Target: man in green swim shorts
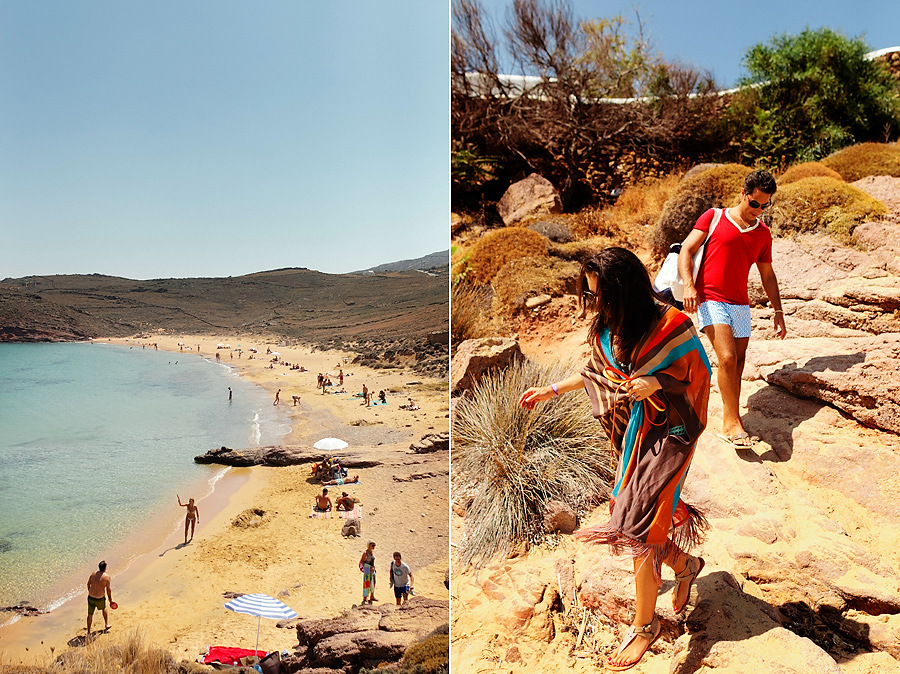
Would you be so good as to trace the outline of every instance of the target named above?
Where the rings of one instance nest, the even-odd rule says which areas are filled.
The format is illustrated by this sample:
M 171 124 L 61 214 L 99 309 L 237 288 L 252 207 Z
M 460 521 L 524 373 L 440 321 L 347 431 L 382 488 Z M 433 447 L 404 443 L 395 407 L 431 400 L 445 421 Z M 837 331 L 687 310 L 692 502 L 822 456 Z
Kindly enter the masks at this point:
M 112 603 L 111 586 L 111 578 L 106 572 L 106 561 L 101 561 L 98 566 L 98 570 L 89 577 L 87 585 L 88 593 L 87 636 L 89 638 L 91 634 L 91 628 L 94 610 L 101 609 L 105 624 L 104 630 L 108 630 L 110 626 L 106 598 Z

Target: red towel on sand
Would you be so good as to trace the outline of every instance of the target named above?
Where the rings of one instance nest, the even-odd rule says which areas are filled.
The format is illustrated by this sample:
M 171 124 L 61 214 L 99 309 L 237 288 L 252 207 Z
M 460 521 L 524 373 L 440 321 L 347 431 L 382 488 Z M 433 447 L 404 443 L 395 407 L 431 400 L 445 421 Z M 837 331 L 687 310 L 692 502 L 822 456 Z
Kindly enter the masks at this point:
M 261 659 L 266 656 L 266 651 L 257 651 L 249 649 L 222 647 L 212 646 L 204 659 L 204 664 L 210 664 L 214 662 L 218 662 L 222 664 L 240 665 L 240 658 L 257 656 Z

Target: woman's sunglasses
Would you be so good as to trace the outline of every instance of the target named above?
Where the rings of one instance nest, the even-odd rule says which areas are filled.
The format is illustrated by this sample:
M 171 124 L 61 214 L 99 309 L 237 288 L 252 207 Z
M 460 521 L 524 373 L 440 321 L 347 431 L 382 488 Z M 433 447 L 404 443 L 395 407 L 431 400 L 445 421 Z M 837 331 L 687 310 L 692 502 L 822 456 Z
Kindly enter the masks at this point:
M 749 206 L 753 209 L 758 209 L 765 210 L 772 205 L 771 201 L 761 204 L 757 201 L 749 198 L 748 202 Z

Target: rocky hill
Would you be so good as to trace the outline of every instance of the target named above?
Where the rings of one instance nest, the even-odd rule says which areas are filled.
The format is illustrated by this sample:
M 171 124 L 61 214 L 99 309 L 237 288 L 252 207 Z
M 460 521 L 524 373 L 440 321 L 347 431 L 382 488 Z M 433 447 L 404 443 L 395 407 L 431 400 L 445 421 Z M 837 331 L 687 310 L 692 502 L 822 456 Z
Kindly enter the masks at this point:
M 65 340 L 104 336 L 121 336 L 158 331 L 202 333 L 212 331 L 278 335 L 315 342 L 365 340 L 423 339 L 433 333 L 447 333 L 448 299 L 448 265 L 426 274 L 414 271 L 387 272 L 362 275 L 332 275 L 306 269 L 285 269 L 227 278 L 165 279 L 142 281 L 98 275 L 36 276 L 0 281 L 0 341 Z

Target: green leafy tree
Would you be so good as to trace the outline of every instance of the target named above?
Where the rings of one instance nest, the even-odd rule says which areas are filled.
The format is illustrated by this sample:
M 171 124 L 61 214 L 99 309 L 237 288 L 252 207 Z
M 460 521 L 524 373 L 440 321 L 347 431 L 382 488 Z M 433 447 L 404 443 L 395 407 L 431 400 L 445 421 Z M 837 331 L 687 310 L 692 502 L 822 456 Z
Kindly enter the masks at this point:
M 749 50 L 744 59 L 749 75 L 740 82 L 744 89 L 737 97 L 736 104 L 750 128 L 743 150 L 747 158 L 770 165 L 783 165 L 796 161 L 813 161 L 845 146 L 860 142 L 895 138 L 900 130 L 900 102 L 897 88 L 885 67 L 880 63 L 866 59 L 867 45 L 859 38 L 850 39 L 827 28 L 807 29 L 798 34 L 774 36 L 767 44 L 758 44 Z

